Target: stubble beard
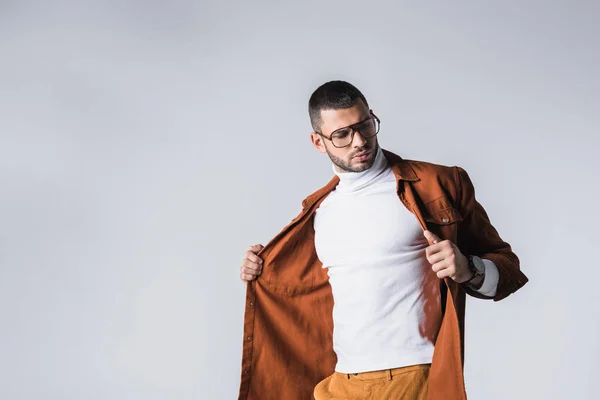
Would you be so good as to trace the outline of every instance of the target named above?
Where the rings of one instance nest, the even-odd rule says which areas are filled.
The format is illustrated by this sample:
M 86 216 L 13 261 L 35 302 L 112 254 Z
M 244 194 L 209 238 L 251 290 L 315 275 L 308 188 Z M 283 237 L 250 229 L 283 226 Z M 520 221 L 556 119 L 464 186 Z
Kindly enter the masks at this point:
M 374 163 L 377 152 L 379 144 L 376 141 L 375 144 L 372 148 L 363 148 L 358 151 L 354 152 L 354 154 L 362 152 L 368 149 L 371 151 L 370 157 L 369 161 L 365 164 L 360 164 L 356 166 L 351 166 L 350 164 L 352 160 L 351 158 L 347 160 L 336 156 L 330 153 L 326 147 L 326 151 L 331 161 L 337 166 L 344 171 L 349 172 L 362 172 L 372 167 Z

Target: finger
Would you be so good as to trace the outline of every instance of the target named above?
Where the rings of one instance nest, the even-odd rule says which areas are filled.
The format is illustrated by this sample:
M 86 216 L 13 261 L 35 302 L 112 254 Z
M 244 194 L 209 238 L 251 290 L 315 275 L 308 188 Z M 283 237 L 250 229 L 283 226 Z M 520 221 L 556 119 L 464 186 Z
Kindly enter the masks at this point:
M 438 278 L 452 277 L 455 273 L 455 269 L 446 261 L 442 261 L 442 262 L 437 263 L 432 266 L 432 269 L 436 274 Z
M 256 276 L 242 273 L 241 275 L 240 273 L 240 279 L 244 281 L 251 281 L 255 279 L 256 277 Z
M 426 250 L 426 257 L 431 264 L 444 260 L 453 262 L 455 260 L 456 254 L 454 249 L 449 240 L 445 240 L 434 245 L 429 246 Z
M 432 270 L 437 273 L 443 270 L 448 268 L 448 264 L 446 260 L 443 260 L 432 264 Z
M 258 263 L 251 261 L 247 259 L 244 259 L 242 262 L 242 267 L 247 267 L 256 270 L 261 270 L 262 268 L 262 263 Z
M 260 266 L 257 268 L 250 266 L 244 265 L 243 267 L 242 265 L 241 271 L 244 271 L 245 273 L 260 274 L 262 270 L 262 269 Z
M 445 253 L 442 251 L 439 251 L 435 252 L 431 252 L 433 253 L 429 254 L 428 255 L 426 251 L 426 257 L 429 262 L 432 266 L 437 263 L 444 261 L 446 257 Z
M 437 277 L 441 279 L 445 278 L 450 276 L 450 273 L 448 268 L 446 268 L 441 270 L 437 272 L 436 273 Z
M 249 245 L 248 250 L 256 253 L 264 248 L 265 247 L 261 244 L 256 244 L 251 246 L 250 247 Z
M 428 239 L 429 242 L 433 244 L 439 243 L 441 240 L 439 237 L 432 232 L 428 230 L 424 230 L 426 231 L 423 231 L 424 236 Z
M 262 271 L 260 270 L 251 269 L 246 267 L 242 267 L 244 268 L 241 268 L 240 273 L 243 274 L 249 275 L 256 276 L 260 275 Z
M 428 258 L 438 253 L 442 252 L 443 248 L 440 243 L 435 243 L 437 244 L 432 244 L 428 245 L 425 249 L 426 257 Z
M 258 256 L 254 253 L 250 251 L 247 251 L 245 255 L 245 258 L 254 263 L 260 264 L 264 263 L 263 262 L 262 258 Z
M 260 274 L 262 270 L 262 267 L 259 265 L 248 263 L 246 263 L 241 267 L 241 271 L 246 272 L 244 273 Z

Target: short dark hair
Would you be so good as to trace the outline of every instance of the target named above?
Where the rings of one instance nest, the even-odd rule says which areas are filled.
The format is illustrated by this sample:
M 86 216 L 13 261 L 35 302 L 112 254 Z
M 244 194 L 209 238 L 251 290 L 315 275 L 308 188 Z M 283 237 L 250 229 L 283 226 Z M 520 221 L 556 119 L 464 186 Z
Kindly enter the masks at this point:
M 349 108 L 356 104 L 357 100 L 361 99 L 368 108 L 368 104 L 363 94 L 354 86 L 346 81 L 336 80 L 324 83 L 314 91 L 309 100 L 309 114 L 313 130 L 320 131 L 320 127 L 322 123 L 321 116 L 321 110 L 333 109 L 335 110 Z

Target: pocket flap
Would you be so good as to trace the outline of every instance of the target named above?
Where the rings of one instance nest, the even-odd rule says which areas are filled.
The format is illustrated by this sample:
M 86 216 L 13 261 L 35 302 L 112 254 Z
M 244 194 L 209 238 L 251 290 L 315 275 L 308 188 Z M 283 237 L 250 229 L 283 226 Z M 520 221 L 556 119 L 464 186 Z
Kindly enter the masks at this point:
M 437 211 L 428 211 L 429 215 L 424 215 L 424 220 L 440 225 L 448 225 L 453 223 L 462 221 L 462 217 L 459 212 L 459 211 L 452 207 L 451 207 Z
M 453 207 L 453 205 L 450 200 L 445 196 L 441 196 L 424 204 L 424 211 L 423 216 L 426 221 L 440 225 L 448 225 L 457 222 L 462 221 L 462 217 L 459 211 Z

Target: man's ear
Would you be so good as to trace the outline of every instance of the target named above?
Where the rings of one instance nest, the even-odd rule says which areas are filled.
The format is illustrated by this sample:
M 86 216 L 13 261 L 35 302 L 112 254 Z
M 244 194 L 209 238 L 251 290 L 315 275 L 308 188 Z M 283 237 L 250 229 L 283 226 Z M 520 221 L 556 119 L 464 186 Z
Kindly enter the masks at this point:
M 319 152 L 324 153 L 327 151 L 323 142 L 323 138 L 317 133 L 313 131 L 310 134 L 311 141 L 313 145 Z

